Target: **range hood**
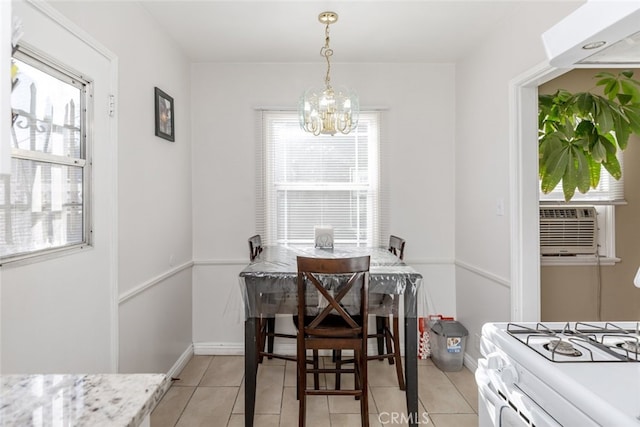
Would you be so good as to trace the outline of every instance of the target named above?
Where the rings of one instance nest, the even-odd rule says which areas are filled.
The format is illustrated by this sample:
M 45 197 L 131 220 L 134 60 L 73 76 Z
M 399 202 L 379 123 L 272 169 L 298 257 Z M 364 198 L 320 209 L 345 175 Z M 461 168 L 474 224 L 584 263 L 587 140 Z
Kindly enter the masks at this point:
M 640 1 L 630 0 L 590 0 L 550 29 L 541 35 L 546 52 L 551 65 L 560 68 L 589 68 L 640 67 Z

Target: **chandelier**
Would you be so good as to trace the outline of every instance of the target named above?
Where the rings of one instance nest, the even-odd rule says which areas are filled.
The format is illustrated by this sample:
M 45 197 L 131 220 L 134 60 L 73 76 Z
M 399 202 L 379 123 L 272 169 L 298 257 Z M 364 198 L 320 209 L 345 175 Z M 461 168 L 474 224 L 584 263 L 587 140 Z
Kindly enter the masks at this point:
M 331 86 L 330 75 L 331 65 L 330 61 L 333 51 L 330 47 L 329 26 L 337 21 L 338 15 L 334 12 L 327 11 L 320 14 L 318 18 L 321 24 L 325 24 L 325 43 L 319 54 L 326 59 L 327 69 L 324 89 L 311 88 L 304 92 L 300 99 L 299 106 L 299 119 L 301 128 L 305 131 L 315 135 L 326 134 L 333 135 L 338 132 L 346 135 L 357 126 L 359 114 L 359 103 L 357 95 L 348 89 L 335 89 Z

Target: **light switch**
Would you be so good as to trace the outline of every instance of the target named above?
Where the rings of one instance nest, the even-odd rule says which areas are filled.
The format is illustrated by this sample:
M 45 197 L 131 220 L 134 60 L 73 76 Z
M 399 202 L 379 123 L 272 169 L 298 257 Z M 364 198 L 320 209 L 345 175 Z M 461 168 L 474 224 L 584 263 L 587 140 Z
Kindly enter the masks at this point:
M 496 215 L 499 216 L 503 216 L 504 214 L 504 199 L 500 198 L 496 200 Z

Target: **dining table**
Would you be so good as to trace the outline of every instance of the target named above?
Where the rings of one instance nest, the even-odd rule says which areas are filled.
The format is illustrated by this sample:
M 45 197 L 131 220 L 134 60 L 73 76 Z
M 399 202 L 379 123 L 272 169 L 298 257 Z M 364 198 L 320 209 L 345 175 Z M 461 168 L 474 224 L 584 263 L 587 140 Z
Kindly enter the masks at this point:
M 420 419 L 418 412 L 417 338 L 417 311 L 418 291 L 422 284 L 423 278 L 421 274 L 385 248 L 350 245 L 342 245 L 331 248 L 322 248 L 311 246 L 275 245 L 263 247 L 262 252 L 239 273 L 239 283 L 244 305 L 245 325 L 245 427 L 253 427 L 255 407 L 258 351 L 257 324 L 259 320 L 281 314 L 295 314 L 297 310 L 297 256 L 324 258 L 345 258 L 370 255 L 369 314 L 391 314 L 394 307 L 400 306 L 404 321 L 404 347 L 407 414 L 404 414 L 410 426 L 418 426 Z M 403 304 L 392 304 L 393 298 L 402 298 Z

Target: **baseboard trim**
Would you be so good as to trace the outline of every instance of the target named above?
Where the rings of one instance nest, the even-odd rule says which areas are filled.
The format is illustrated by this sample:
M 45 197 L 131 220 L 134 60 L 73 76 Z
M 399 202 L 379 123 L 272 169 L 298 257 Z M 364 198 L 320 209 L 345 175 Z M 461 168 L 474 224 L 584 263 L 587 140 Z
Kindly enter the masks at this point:
M 181 372 L 193 355 L 233 355 L 244 356 L 244 344 L 238 343 L 225 343 L 201 342 L 199 343 L 194 343 L 187 348 L 167 374 L 168 378 L 175 378 Z M 290 344 L 277 344 L 275 350 L 279 354 L 296 356 L 296 343 Z M 472 372 L 475 372 L 478 366 L 477 360 L 468 353 L 465 353 L 463 359 L 463 365 Z M 374 343 L 369 345 L 368 351 L 370 355 L 376 354 L 377 348 Z M 327 351 L 320 354 L 327 357 L 331 353 Z M 404 352 L 402 348 L 401 353 L 404 357 Z
M 194 345 L 190 344 L 184 352 L 180 356 L 174 364 L 167 373 L 167 378 L 176 378 L 182 371 L 194 354 Z
M 244 343 L 235 343 L 201 342 L 193 343 L 194 353 L 196 355 L 244 355 Z
M 244 343 L 225 343 L 201 342 L 193 344 L 194 354 L 197 355 L 244 355 Z M 295 356 L 297 352 L 296 344 L 294 340 L 287 340 L 292 342 L 290 343 L 279 343 L 277 339 L 274 346 L 274 352 L 279 354 Z M 377 354 L 377 346 L 373 339 L 369 340 L 368 353 L 370 355 Z M 401 355 L 404 355 L 404 350 L 401 345 Z M 326 352 L 326 356 L 330 354 L 330 352 Z
M 477 360 L 467 353 L 465 353 L 464 356 L 463 362 L 464 366 L 468 368 L 471 372 L 475 372 L 478 366 L 477 361 Z

